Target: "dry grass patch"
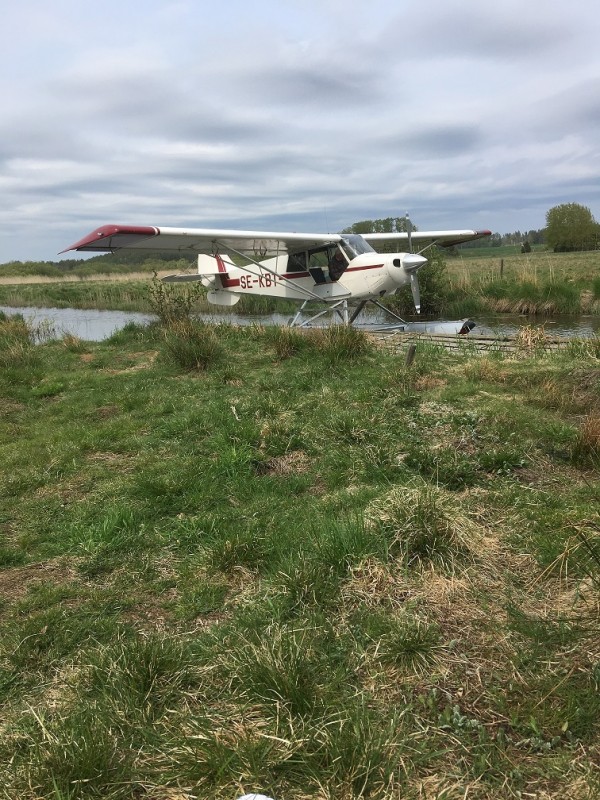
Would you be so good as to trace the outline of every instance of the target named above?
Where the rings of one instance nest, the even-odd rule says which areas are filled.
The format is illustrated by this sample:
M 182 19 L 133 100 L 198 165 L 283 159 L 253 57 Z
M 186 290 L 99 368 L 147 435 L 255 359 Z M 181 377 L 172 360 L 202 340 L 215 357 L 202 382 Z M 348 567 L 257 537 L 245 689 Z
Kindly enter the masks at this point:
M 310 459 L 304 451 L 292 451 L 281 456 L 268 459 L 267 461 L 261 462 L 256 466 L 256 472 L 260 475 L 268 475 L 280 477 L 294 475 L 304 474 L 308 472 L 310 468 Z
M 424 392 L 439 389 L 447 385 L 449 381 L 432 375 L 422 375 L 415 380 L 414 385 L 415 390 Z
M 351 569 L 349 578 L 341 589 L 342 608 L 348 613 L 361 609 L 373 609 L 380 608 L 399 609 L 416 596 L 414 581 L 408 578 L 403 570 L 387 565 L 376 559 L 368 559 Z
M 109 451 L 95 451 L 86 455 L 86 461 L 94 464 L 103 465 L 112 469 L 118 468 L 120 472 L 132 472 L 135 468 L 135 462 L 136 456 L 129 453 L 121 453 Z
M 451 569 L 457 561 L 474 561 L 479 554 L 483 539 L 482 527 L 466 513 L 460 500 L 456 495 L 442 488 L 428 484 L 414 486 L 397 486 L 370 504 L 366 510 L 367 524 L 380 526 L 388 536 L 392 549 L 398 551 L 409 566 L 415 563 L 433 563 Z
M 574 448 L 574 455 L 577 460 L 586 461 L 590 462 L 596 465 L 600 464 L 600 412 L 594 411 L 586 416 L 583 420 L 579 428 L 576 442 Z
M 463 372 L 468 379 L 474 381 L 492 383 L 505 383 L 508 376 L 508 371 L 504 363 L 486 356 L 482 356 L 476 359 L 468 361 L 463 368 Z
M 107 374 L 115 375 L 133 373 L 152 367 L 159 354 L 159 351 L 148 351 L 150 352 L 132 353 L 127 355 L 130 360 L 136 362 L 129 366 L 119 369 L 112 369 L 106 370 Z
M 10 567 L 0 570 L 0 596 L 11 605 L 25 597 L 32 587 L 46 583 L 61 584 L 74 582 L 78 577 L 75 563 L 73 559 L 67 560 L 63 557 L 42 562 L 21 566 Z

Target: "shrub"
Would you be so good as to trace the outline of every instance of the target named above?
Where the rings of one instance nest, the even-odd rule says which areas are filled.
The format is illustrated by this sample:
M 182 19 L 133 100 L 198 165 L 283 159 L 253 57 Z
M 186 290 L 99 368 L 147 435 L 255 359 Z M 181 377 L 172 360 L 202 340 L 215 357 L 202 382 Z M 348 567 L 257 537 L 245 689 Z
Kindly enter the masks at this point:
M 148 301 L 153 313 L 157 315 L 162 324 L 168 326 L 183 320 L 189 319 L 192 308 L 204 290 L 199 282 L 181 285 L 166 284 L 158 278 L 155 272 L 152 281 L 148 288 Z
M 165 331 L 164 339 L 166 352 L 170 358 L 180 367 L 187 371 L 204 371 L 223 357 L 223 346 L 213 327 L 200 322 L 187 319 L 181 319 L 171 322 Z
M 285 359 L 311 348 L 313 343 L 306 333 L 290 327 L 271 326 L 265 329 L 264 334 L 266 340 L 274 349 L 277 356 L 281 359 Z
M 325 356 L 331 363 L 338 363 L 344 361 L 354 361 L 374 351 L 375 346 L 367 333 L 350 325 L 332 325 L 326 328 L 310 330 L 307 334 L 309 339 Z
M 390 540 L 393 547 L 397 548 L 409 564 L 413 562 L 433 562 L 443 566 L 451 565 L 456 558 L 474 557 L 481 538 L 479 529 L 462 511 L 459 500 L 448 491 L 429 484 L 410 487 L 400 486 L 394 488 L 382 497 L 372 502 L 367 510 L 367 518 L 373 523 L 379 524 Z
M 29 366 L 38 360 L 33 340 L 32 332 L 22 317 L 16 317 L 0 319 L 0 367 L 4 368 Z

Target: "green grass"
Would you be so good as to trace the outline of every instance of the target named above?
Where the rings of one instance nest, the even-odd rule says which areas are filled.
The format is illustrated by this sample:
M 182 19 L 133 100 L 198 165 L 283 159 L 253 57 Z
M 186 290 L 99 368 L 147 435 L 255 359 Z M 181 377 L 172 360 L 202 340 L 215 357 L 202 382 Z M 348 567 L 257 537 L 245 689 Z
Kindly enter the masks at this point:
M 378 351 L 364 334 L 339 328 L 306 332 L 198 325 L 129 326 L 104 343 L 78 342 L 70 336 L 36 345 L 24 324 L 0 319 L 3 358 L 0 379 L 0 798 L 37 798 L 232 797 L 255 790 L 280 798 L 451 798 L 596 797 L 598 790 L 600 655 L 597 636 L 600 559 L 598 453 L 600 366 L 593 342 L 551 355 L 539 349 L 484 356 L 420 346 L 411 368 L 401 354 Z M 217 347 L 202 361 L 196 348 Z
M 560 314 L 597 314 L 600 310 L 600 257 L 597 252 L 555 253 L 540 248 L 523 255 L 514 248 L 497 252 L 498 248 L 487 248 L 480 251 L 462 250 L 457 258 L 435 253 L 430 256 L 431 263 L 420 275 L 424 312 L 456 318 L 491 312 L 547 315 Z M 150 270 L 143 270 L 127 279 L 124 265 L 115 271 L 115 280 L 94 280 L 106 266 L 103 260 L 88 265 L 81 281 L 69 282 L 57 278 L 55 283 L 19 284 L 19 278 L 25 276 L 11 267 L 6 276 L 13 275 L 15 283 L 0 286 L 0 306 L 41 306 L 108 309 L 172 314 L 187 306 L 198 312 L 227 313 L 227 308 L 209 305 L 203 286 L 193 285 L 158 284 L 152 279 Z M 280 299 L 248 295 L 243 297 L 232 310 L 237 313 L 261 315 L 276 312 L 292 315 L 297 309 L 297 303 Z M 414 310 L 410 289 L 406 288 L 386 302 L 400 314 L 412 314 Z M 189 270 L 189 265 L 171 261 L 162 263 L 151 261 L 154 269 Z
M 598 313 L 598 287 L 600 268 L 600 255 L 595 251 L 575 253 L 552 253 L 540 248 L 529 254 L 511 253 L 496 253 L 496 248 L 491 248 L 486 252 L 473 253 L 469 250 L 462 251 L 459 258 L 448 258 L 447 270 L 450 283 L 447 307 L 454 313 L 459 309 L 459 304 L 467 304 L 471 314 L 484 311 L 543 314 L 563 314 Z

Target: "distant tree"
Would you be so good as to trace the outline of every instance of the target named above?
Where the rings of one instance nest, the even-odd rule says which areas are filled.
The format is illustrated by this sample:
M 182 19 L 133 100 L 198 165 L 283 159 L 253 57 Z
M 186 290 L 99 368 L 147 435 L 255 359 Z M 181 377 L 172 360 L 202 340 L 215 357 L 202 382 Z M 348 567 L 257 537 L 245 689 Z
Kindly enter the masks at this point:
M 392 217 L 372 220 L 365 220 L 354 223 L 347 228 L 343 229 L 342 233 L 364 234 L 365 233 L 383 233 L 404 232 L 408 230 L 408 220 L 406 216 L 396 218 Z M 415 231 L 419 229 L 411 222 L 411 230 Z
M 545 236 L 547 244 L 556 252 L 597 249 L 600 238 L 600 226 L 596 222 L 589 208 L 576 203 L 569 203 L 556 206 L 550 209 L 546 214 L 546 225 Z
M 521 246 L 521 253 L 531 253 L 531 246 L 528 240 L 525 240 Z

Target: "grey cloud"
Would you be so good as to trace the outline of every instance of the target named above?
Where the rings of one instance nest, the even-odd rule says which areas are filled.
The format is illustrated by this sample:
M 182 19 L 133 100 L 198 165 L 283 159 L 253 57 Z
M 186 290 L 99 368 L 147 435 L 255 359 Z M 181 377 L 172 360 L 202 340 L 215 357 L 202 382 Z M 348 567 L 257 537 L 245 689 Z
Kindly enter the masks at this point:
M 445 159 L 471 152 L 482 144 L 483 136 L 478 126 L 472 125 L 441 124 L 437 126 L 426 125 L 422 126 L 418 121 L 414 126 L 416 130 L 408 132 L 404 130 L 392 135 L 381 138 L 378 143 L 405 158 L 428 159 Z
M 299 105 L 324 106 L 334 109 L 341 106 L 359 111 L 365 102 L 370 103 L 381 98 L 381 92 L 375 76 L 364 71 L 339 68 L 333 70 L 324 66 L 289 68 L 263 69 L 244 79 L 243 83 L 246 88 L 266 103 L 275 102 L 285 105 Z

